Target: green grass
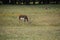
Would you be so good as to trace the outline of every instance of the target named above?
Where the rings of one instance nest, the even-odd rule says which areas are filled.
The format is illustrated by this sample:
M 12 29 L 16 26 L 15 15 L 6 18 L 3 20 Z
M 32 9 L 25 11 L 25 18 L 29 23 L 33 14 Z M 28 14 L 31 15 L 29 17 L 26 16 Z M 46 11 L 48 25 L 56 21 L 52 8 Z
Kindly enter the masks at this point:
M 0 5 L 0 40 L 60 40 L 60 5 L 55 5 L 57 4 L 53 5 L 49 4 L 50 5 Z M 19 16 L 19 15 L 23 14 L 24 14 L 28 16 L 29 20 L 29 22 L 27 23 L 20 22 L 22 23 L 20 23 L 18 18 Z M 46 9 L 46 7 L 47 7 L 47 8 Z

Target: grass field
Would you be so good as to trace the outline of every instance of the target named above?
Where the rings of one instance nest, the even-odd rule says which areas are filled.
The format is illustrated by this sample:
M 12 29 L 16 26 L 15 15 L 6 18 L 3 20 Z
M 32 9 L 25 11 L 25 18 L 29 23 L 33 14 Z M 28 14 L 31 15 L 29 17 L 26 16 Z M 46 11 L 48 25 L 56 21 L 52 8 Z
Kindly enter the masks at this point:
M 0 40 L 60 40 L 60 5 L 58 4 L 59 5 L 53 4 L 55 5 L 52 4 L 48 4 L 50 5 L 0 5 Z M 22 14 L 27 15 L 29 19 L 29 22 L 27 23 L 22 22 L 20 23 L 18 18 L 20 14 L 21 16 Z

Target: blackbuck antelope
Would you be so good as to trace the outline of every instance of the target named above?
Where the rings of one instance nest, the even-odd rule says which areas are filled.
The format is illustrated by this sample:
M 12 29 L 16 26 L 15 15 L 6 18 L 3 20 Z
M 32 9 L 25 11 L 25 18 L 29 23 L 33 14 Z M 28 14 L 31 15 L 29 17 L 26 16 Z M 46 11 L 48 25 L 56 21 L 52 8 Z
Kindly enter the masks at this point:
M 19 21 L 28 22 L 28 18 L 27 15 L 19 15 Z

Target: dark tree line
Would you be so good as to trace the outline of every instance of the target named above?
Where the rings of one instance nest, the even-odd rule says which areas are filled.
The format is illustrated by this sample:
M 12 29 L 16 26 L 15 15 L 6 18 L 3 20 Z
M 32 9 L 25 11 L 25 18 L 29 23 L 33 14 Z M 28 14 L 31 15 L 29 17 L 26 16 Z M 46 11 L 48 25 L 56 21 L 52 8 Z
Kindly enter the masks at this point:
M 30 2 L 33 2 L 34 5 L 36 1 L 37 2 L 39 3 L 37 4 L 50 4 L 51 3 L 60 4 L 60 0 L 0 0 L 0 5 L 1 3 L 4 4 L 23 4 L 21 3 L 26 4 L 30 4 Z

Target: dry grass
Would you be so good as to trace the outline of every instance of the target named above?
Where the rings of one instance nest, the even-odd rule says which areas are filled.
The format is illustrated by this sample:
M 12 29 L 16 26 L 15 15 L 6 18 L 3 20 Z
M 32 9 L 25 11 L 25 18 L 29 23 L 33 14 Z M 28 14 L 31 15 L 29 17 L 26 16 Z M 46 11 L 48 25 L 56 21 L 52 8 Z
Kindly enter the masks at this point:
M 60 6 L 58 5 L 29 5 L 31 6 L 25 5 L 0 5 L 0 40 L 60 40 Z M 19 18 L 18 20 L 19 15 L 20 15 L 23 14 L 27 15 L 29 19 L 29 23 L 22 23 L 24 22 L 20 23 L 19 22 Z M 47 8 L 48 9 L 45 8 L 46 6 Z

